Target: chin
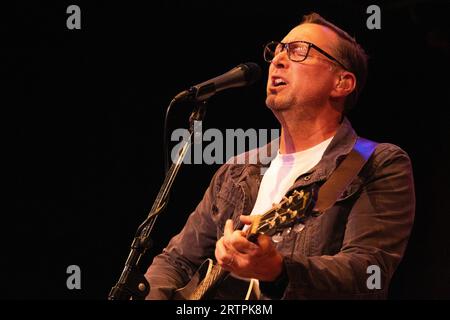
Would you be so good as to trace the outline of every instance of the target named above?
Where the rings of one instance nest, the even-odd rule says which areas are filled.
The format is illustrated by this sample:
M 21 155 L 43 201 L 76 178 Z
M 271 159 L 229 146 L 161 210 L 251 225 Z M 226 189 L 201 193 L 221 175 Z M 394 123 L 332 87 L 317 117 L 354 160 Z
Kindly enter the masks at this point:
M 280 111 L 288 109 L 290 104 L 285 100 L 283 100 L 278 97 L 274 95 L 268 95 L 266 99 L 266 106 L 272 110 L 275 111 Z

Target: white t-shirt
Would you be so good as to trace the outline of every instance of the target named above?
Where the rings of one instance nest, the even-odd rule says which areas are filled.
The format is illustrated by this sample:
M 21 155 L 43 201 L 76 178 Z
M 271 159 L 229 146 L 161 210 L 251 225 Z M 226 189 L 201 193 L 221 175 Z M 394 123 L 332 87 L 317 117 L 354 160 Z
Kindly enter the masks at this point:
M 298 177 L 313 168 L 321 159 L 326 149 L 330 143 L 333 137 L 332 137 L 315 146 L 306 150 L 295 153 L 285 154 L 278 153 L 269 166 L 264 175 L 258 192 L 257 199 L 251 214 L 252 215 L 262 214 L 271 209 L 274 203 L 279 203 Z M 252 282 L 254 292 L 259 296 L 259 281 L 255 279 L 245 279 Z M 245 225 L 243 230 L 247 230 L 249 226 Z M 233 276 L 240 279 L 243 279 L 235 275 Z
M 269 167 L 263 176 L 260 187 L 258 192 L 257 199 L 251 214 L 262 214 L 271 208 L 274 203 L 279 203 L 283 197 L 299 176 L 305 173 L 315 166 L 321 159 L 326 149 L 330 143 L 333 137 L 332 137 L 306 150 L 295 153 L 285 154 L 281 154 L 278 152 L 277 156 L 273 159 Z

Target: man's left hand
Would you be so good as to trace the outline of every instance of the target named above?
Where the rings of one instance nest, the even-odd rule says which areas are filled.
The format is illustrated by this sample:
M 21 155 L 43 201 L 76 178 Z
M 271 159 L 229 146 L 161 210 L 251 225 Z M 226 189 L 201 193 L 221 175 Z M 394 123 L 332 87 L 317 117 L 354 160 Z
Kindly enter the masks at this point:
M 216 244 L 215 256 L 218 263 L 222 268 L 233 273 L 239 277 L 250 278 L 254 278 L 263 281 L 273 281 L 279 276 L 282 271 L 283 265 L 283 259 L 281 255 L 275 248 L 270 237 L 263 235 L 259 235 L 256 243 L 248 241 L 245 236 L 245 232 L 238 230 L 234 230 L 232 220 L 227 220 L 224 229 L 224 236 L 220 238 Z M 256 217 L 241 215 L 240 219 L 243 223 L 248 225 L 252 223 Z

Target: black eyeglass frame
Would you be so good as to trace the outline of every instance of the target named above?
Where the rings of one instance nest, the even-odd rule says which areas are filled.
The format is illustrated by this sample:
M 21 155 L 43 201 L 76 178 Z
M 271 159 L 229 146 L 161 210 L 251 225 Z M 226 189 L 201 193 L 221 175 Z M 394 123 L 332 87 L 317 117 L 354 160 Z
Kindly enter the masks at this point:
M 320 53 L 329 59 L 335 62 L 345 70 L 348 71 L 348 68 L 344 66 L 341 62 L 325 51 L 316 45 L 310 42 L 306 41 L 295 41 L 287 43 L 284 43 L 276 41 L 271 41 L 264 46 L 264 60 L 270 64 L 275 56 L 276 56 L 274 51 L 268 49 L 269 45 L 275 44 L 276 46 L 281 45 L 282 46 L 280 52 L 280 53 L 285 49 L 286 49 L 288 57 L 291 61 L 297 62 L 301 62 L 305 60 L 308 56 L 311 48 L 315 49 Z M 289 46 L 298 43 L 304 43 L 308 45 L 308 47 L 305 55 L 303 59 L 301 60 L 295 60 L 291 58 L 291 55 Z M 273 53 L 273 57 L 270 61 L 266 57 L 266 51 L 274 52 Z

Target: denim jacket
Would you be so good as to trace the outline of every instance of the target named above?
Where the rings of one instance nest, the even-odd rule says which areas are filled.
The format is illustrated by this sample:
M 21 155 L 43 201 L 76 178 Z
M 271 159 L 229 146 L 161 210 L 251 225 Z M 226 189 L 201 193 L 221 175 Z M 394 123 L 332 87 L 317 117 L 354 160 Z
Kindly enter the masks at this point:
M 287 276 L 287 284 L 281 298 L 286 299 L 372 299 L 387 298 L 389 282 L 404 253 L 413 223 L 415 207 L 415 197 L 411 163 L 407 154 L 397 146 L 386 143 L 380 143 L 357 177 L 341 195 L 333 206 L 321 215 L 308 218 L 302 230 L 285 235 L 282 241 L 276 244 L 277 249 L 283 256 L 284 269 Z M 215 243 L 223 234 L 225 220 L 232 218 L 236 227 L 239 223 L 239 215 L 250 213 L 254 206 L 265 166 L 259 161 L 248 161 L 244 164 L 234 158 L 219 168 L 200 202 L 179 234 L 173 237 L 162 253 L 155 257 L 146 274 L 151 287 L 148 299 L 170 299 L 175 289 L 184 286 L 205 258 L 214 258 Z M 354 146 L 357 135 L 345 117 L 319 163 L 308 172 L 298 177 L 291 189 L 323 184 Z M 250 160 L 261 153 L 262 149 L 255 149 L 239 156 Z M 271 294 L 262 290 L 263 298 L 271 298 Z M 380 275 L 379 284 L 372 277 Z M 269 144 L 261 148 L 271 148 Z

